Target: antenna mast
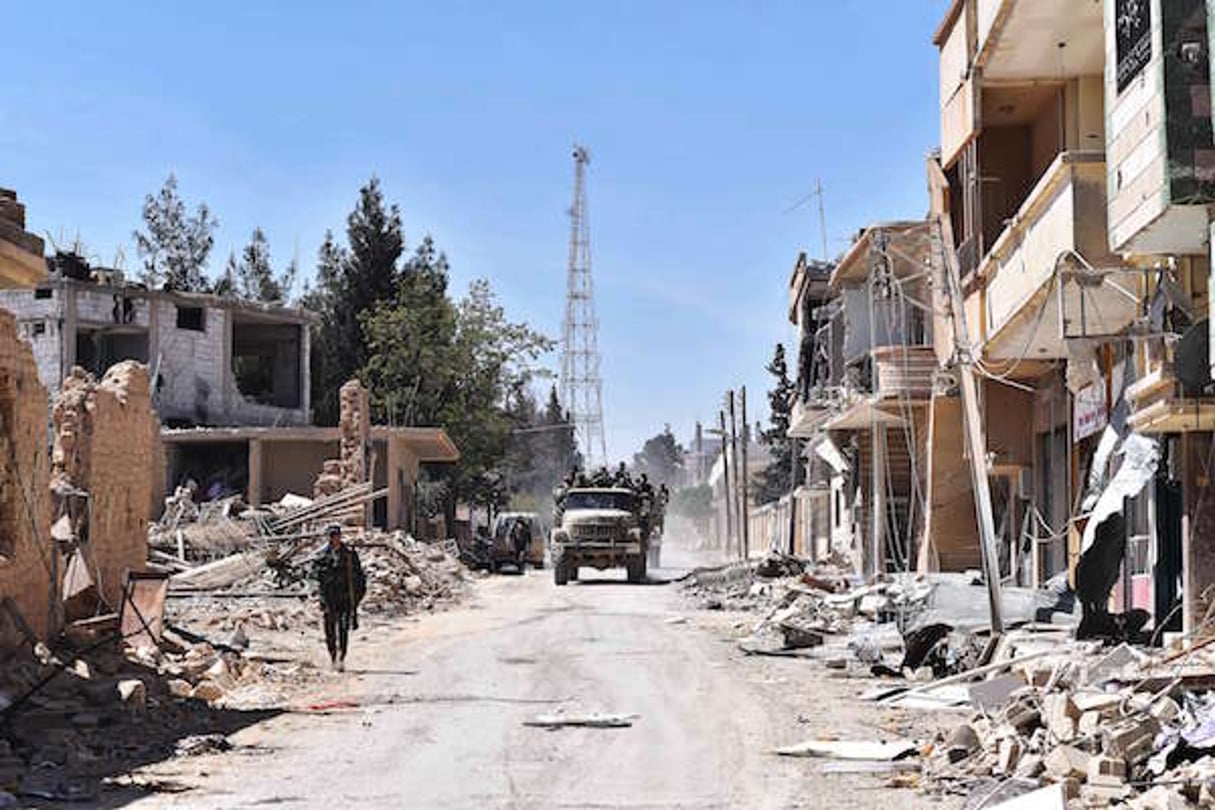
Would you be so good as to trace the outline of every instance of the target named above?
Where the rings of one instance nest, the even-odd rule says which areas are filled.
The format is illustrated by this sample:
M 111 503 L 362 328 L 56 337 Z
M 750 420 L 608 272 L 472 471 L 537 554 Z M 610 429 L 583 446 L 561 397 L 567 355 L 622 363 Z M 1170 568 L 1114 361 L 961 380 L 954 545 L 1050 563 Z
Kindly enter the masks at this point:
M 572 154 L 574 165 L 574 188 L 571 215 L 567 277 L 567 298 L 563 331 L 560 399 L 575 427 L 575 436 L 587 469 L 608 463 L 602 409 L 602 383 L 600 375 L 600 359 L 597 343 L 598 321 L 595 314 L 586 197 L 586 167 L 590 161 L 589 151 L 575 143 Z

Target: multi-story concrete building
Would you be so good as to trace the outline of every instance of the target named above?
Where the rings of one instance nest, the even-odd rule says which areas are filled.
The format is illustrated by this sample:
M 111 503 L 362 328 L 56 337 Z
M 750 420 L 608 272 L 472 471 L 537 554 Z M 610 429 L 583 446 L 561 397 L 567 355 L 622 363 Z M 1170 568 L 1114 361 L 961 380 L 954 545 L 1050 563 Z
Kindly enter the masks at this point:
M 309 314 L 303 311 L 206 295 L 156 291 L 133 285 L 103 283 L 82 264 L 59 259 L 58 272 L 32 289 L 0 290 L 0 306 L 15 314 L 24 337 L 32 346 L 43 385 L 54 394 L 74 365 L 100 375 L 112 365 L 127 358 L 148 364 L 154 379 L 154 404 L 164 424 L 171 426 L 251 426 L 304 425 L 309 424 Z
M 796 268 L 792 278 L 790 317 L 799 330 L 798 400 L 793 409 L 790 436 L 806 440 L 809 474 L 807 508 L 815 554 L 825 554 L 829 548 L 849 553 L 865 573 L 914 568 L 923 537 L 927 483 L 926 445 L 928 409 L 936 366 L 933 345 L 930 290 L 927 283 L 929 222 L 912 221 L 875 224 L 863 230 L 843 257 L 834 265 Z

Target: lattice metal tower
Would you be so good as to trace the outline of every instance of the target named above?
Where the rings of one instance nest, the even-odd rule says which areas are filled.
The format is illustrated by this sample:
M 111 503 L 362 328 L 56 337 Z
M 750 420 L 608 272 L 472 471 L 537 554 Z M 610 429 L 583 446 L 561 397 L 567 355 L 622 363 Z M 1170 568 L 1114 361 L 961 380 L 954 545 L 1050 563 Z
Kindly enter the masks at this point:
M 572 154 L 574 162 L 574 189 L 570 215 L 571 220 L 569 245 L 566 312 L 563 326 L 562 365 L 560 383 L 560 398 L 574 424 L 576 439 L 583 458 L 585 468 L 590 469 L 608 463 L 602 409 L 602 386 L 597 338 L 598 324 L 594 304 L 589 232 L 586 198 L 586 168 L 590 161 L 590 154 L 582 146 L 575 144 Z

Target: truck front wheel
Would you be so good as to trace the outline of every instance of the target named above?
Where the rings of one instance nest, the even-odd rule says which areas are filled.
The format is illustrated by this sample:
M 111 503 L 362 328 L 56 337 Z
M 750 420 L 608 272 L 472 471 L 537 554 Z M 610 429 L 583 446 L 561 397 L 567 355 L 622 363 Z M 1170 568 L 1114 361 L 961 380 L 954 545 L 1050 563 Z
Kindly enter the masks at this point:
M 640 555 L 629 559 L 626 563 L 627 577 L 629 582 L 633 584 L 639 584 L 644 582 L 646 578 L 646 560 L 644 555 Z

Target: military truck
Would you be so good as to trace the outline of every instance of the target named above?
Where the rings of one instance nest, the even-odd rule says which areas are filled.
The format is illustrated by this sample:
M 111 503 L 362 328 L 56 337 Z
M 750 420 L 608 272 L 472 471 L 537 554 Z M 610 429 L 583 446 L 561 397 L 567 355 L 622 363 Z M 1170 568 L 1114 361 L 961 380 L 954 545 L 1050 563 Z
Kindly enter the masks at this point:
M 566 494 L 560 523 L 552 531 L 550 547 L 555 583 L 560 586 L 577 579 L 579 566 L 589 566 L 601 570 L 616 567 L 626 567 L 629 582 L 642 583 L 646 576 L 648 542 L 640 527 L 638 498 L 631 489 L 614 487 L 602 488 L 572 488 Z

